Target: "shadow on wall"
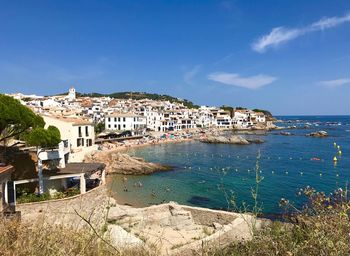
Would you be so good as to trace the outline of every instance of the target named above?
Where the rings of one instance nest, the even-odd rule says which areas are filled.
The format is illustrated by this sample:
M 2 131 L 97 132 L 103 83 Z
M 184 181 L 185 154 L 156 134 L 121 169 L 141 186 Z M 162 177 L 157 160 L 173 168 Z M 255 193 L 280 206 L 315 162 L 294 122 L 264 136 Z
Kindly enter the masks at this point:
M 7 163 L 12 165 L 13 167 L 14 165 L 15 170 L 12 174 L 11 179 L 14 180 L 37 178 L 36 163 L 36 158 L 35 154 L 31 154 L 27 152 L 23 152 L 18 150 L 19 149 L 7 149 L 5 158 Z M 1 156 L 4 152 L 4 149 L 1 146 L 0 151 Z

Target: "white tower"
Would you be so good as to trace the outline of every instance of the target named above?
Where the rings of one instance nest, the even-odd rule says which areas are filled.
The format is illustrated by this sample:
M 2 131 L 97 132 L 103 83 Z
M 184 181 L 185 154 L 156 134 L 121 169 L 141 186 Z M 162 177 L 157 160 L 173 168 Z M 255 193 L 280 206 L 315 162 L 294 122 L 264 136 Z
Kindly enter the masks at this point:
M 69 89 L 68 98 L 70 101 L 74 101 L 76 98 L 76 92 L 74 87 L 72 87 Z

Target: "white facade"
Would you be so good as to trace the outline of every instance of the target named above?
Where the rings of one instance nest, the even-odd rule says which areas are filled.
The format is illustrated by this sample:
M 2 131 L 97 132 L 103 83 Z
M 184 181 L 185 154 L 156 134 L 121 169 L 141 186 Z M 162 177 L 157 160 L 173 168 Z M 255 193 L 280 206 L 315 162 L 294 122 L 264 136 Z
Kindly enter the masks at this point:
M 241 129 L 245 129 L 250 127 L 254 124 L 253 123 L 251 119 L 251 115 L 250 111 L 246 110 L 241 110 L 243 111 L 236 111 L 234 112 L 233 123 L 234 128 Z
M 251 117 L 253 121 L 253 122 L 260 123 L 265 123 L 266 121 L 266 116 L 261 112 L 253 112 L 251 115 Z
M 114 113 L 116 114 L 107 115 L 105 118 L 105 129 L 108 130 L 129 131 L 131 131 L 137 133 L 144 133 L 146 128 L 147 123 L 146 121 L 146 117 L 130 113 L 131 114 L 123 113 Z
M 69 90 L 68 96 L 67 97 L 69 101 L 74 101 L 76 98 L 76 93 L 75 88 L 71 87 Z
M 78 161 L 83 159 L 84 154 L 96 149 L 95 144 L 95 135 L 93 123 L 77 118 L 54 117 L 50 116 L 42 116 L 45 122 L 45 126 L 46 128 L 51 125 L 57 127 L 61 134 L 61 139 L 68 141 L 69 145 L 71 149 L 71 153 L 69 157 L 69 161 Z

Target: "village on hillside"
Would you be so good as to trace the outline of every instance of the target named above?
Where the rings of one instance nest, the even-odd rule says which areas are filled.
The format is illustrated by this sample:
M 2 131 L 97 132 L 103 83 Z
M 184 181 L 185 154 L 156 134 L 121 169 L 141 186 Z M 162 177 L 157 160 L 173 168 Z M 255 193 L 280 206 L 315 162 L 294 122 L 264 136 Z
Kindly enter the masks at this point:
M 95 97 L 82 96 L 72 87 L 66 95 L 48 96 L 24 95 L 19 93 L 6 95 L 17 100 L 45 121 L 45 129 L 53 127 L 59 131 L 60 137 L 57 145 L 35 147 L 26 141 L 17 136 L 3 140 L 7 159 L 2 161 L 12 164 L 7 166 L 2 164 L 11 175 L 1 181 L 4 185 L 3 202 L 8 206 L 16 206 L 16 196 L 23 202 L 27 202 L 26 196 L 46 194 L 54 199 L 56 194 L 63 198 L 68 195 L 62 193 L 72 188 L 73 194 L 83 193 L 95 187 L 105 183 L 105 175 L 114 171 L 115 159 L 109 159 L 108 152 L 134 146 L 185 141 L 194 137 L 198 138 L 209 131 L 211 142 L 218 143 L 220 137 L 218 132 L 228 130 L 269 130 L 275 128 L 273 117 L 262 112 L 241 108 L 232 108 L 200 106 L 191 108 L 186 102 L 179 99 L 175 101 L 144 98 L 140 99 L 122 99 L 104 96 Z M 115 158 L 119 161 L 117 169 L 124 170 L 133 169 L 134 173 L 141 174 L 150 173 L 163 167 L 151 163 L 141 162 L 124 155 Z M 236 144 L 249 144 L 250 142 L 238 136 L 228 142 Z M 105 153 L 96 158 L 99 152 Z M 33 197 L 27 200 L 38 200 Z

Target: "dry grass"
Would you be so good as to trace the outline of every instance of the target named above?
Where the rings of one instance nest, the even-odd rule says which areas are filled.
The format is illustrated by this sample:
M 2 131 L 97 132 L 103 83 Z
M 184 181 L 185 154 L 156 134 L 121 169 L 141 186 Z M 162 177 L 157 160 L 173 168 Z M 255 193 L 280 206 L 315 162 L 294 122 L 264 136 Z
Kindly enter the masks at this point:
M 288 223 L 276 222 L 272 223 L 272 225 L 257 233 L 251 242 L 233 244 L 225 248 L 213 248 L 204 251 L 203 255 L 288 255 L 294 255 L 298 256 L 311 255 L 319 256 L 326 255 L 350 255 L 350 223 L 349 219 L 350 211 L 350 203 L 347 197 L 347 190 L 339 190 L 328 196 L 323 193 L 308 188 L 299 192 L 309 198 L 309 203 L 300 211 L 296 209 L 285 200 L 282 201 L 283 205 L 293 210 L 294 214 L 288 221 Z
M 11 255 L 21 256 L 36 255 L 40 256 L 55 255 L 117 255 L 131 255 L 135 256 L 152 255 L 148 251 L 143 248 L 129 249 L 114 248 L 102 240 L 100 236 L 87 230 L 75 230 L 62 226 L 52 226 L 41 223 L 37 223 L 29 225 L 24 224 L 14 221 L 10 221 L 0 220 L 0 228 L 1 232 L 0 241 L 0 255 Z

